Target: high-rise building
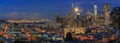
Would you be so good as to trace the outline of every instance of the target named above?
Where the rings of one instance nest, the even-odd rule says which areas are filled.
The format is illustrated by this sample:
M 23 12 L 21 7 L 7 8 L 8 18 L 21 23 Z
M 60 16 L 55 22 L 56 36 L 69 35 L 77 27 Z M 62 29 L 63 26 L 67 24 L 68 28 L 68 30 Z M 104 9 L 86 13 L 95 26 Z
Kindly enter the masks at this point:
M 110 8 L 109 4 L 104 4 L 103 7 L 103 16 L 105 23 L 106 26 L 109 22 L 109 16 Z
M 60 17 L 60 15 L 57 15 L 56 18 L 56 22 L 59 23 L 63 24 L 63 19 L 64 18 Z
M 109 11 L 110 13 L 110 8 L 109 4 L 104 4 L 103 7 L 103 17 L 106 18 L 104 17 L 108 16 Z
M 97 5 L 95 3 L 94 8 L 94 14 L 96 17 L 97 13 Z
M 95 25 L 97 21 L 97 6 L 98 5 L 94 4 L 94 21 Z
M 86 13 L 87 19 L 91 18 L 91 15 L 89 9 Z
M 88 21 L 89 22 L 93 22 L 92 17 L 92 13 L 88 10 L 86 13 L 86 18 Z

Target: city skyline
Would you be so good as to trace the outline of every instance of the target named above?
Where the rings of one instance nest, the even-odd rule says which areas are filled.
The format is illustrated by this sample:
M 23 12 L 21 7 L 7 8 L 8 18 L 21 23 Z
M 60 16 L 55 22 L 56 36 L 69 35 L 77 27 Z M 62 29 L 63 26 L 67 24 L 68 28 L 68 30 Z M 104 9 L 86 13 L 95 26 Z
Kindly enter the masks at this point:
M 116 0 L 4 0 L 0 0 L 0 10 L 1 8 L 0 13 L 0 19 L 17 19 L 15 18 L 20 19 L 22 18 L 23 20 L 24 18 L 29 19 L 27 18 L 36 19 L 41 19 L 43 18 L 55 20 L 55 16 L 58 14 L 64 17 L 65 15 L 66 17 L 71 10 L 72 4 L 71 6 L 72 2 L 73 1 L 76 8 L 77 6 L 79 9 L 83 9 L 82 10 L 81 14 L 84 15 L 85 15 L 86 11 L 89 10 L 93 12 L 93 6 L 95 3 L 98 7 L 98 14 L 101 14 L 102 12 L 102 8 L 103 4 L 109 4 L 110 6 L 110 10 L 115 7 L 119 6 L 120 4 L 119 5 L 120 0 L 114 1 Z

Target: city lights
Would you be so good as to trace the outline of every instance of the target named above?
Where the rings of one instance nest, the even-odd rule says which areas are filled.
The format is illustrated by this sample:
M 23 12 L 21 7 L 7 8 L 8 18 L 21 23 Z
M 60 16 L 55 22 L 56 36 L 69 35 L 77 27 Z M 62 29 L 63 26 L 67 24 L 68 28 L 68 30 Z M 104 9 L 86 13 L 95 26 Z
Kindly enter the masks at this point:
M 109 0 L 111 1 L 105 1 L 101 0 L 97 1 L 93 0 L 89 1 L 83 0 L 66 0 L 68 1 L 62 0 L 51 0 L 31 0 L 12 0 L 6 1 L 2 0 L 0 4 L 1 5 L 0 8 L 0 43 L 120 43 L 120 6 L 119 6 L 120 4 L 118 4 L 120 1 L 116 0 L 118 1 Z

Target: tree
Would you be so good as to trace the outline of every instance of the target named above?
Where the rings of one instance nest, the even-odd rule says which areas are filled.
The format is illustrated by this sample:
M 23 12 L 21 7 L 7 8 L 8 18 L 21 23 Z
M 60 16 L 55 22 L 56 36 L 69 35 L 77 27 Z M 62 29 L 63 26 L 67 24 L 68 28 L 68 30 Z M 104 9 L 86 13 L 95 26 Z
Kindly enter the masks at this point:
M 65 41 L 72 41 L 73 40 L 72 35 L 72 33 L 71 32 L 67 32 L 66 36 Z
M 112 25 L 114 25 L 120 27 L 120 7 L 116 7 L 114 8 L 113 8 L 110 14 L 111 22 L 112 20 Z
M 120 31 L 120 7 L 116 7 L 114 8 L 113 8 L 110 14 L 110 17 L 112 21 L 112 25 L 117 26 L 118 26 L 118 27 Z M 117 41 L 117 43 L 120 43 L 120 36 Z
M 0 43 L 4 43 L 4 41 L 0 39 Z

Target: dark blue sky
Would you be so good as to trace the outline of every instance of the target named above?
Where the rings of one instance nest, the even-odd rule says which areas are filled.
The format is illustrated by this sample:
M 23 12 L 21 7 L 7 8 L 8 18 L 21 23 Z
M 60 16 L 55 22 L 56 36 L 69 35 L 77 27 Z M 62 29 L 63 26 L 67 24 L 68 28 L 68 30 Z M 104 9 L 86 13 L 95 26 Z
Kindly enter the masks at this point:
M 56 13 L 57 14 L 58 14 L 62 16 L 66 16 L 70 11 L 71 10 L 71 6 L 72 0 L 0 0 L 0 18 L 3 19 L 19 19 L 24 18 L 29 19 L 27 18 L 34 19 L 40 19 L 45 18 L 55 20 Z M 120 0 L 73 0 L 75 4 L 75 6 L 80 7 L 78 8 L 82 9 L 82 15 L 85 15 L 85 12 L 88 10 L 93 11 L 93 5 L 95 2 L 98 6 L 98 11 L 99 15 L 102 11 L 101 12 L 102 8 L 102 5 L 106 3 L 110 4 L 111 9 L 115 7 L 120 5 Z

